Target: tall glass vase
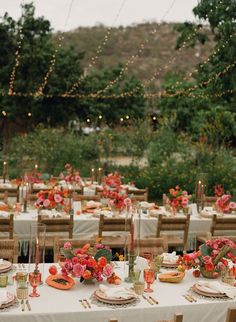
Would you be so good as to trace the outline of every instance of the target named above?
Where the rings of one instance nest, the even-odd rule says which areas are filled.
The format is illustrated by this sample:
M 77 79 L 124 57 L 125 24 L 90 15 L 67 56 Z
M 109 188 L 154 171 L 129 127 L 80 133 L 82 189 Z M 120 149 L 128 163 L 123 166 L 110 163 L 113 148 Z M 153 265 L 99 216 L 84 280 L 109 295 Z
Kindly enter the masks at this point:
M 45 243 L 46 229 L 46 225 L 41 223 L 32 223 L 30 226 L 30 233 L 29 254 L 29 272 L 32 272 L 36 270 L 42 271 L 41 272 L 43 276 L 44 271 L 45 253 Z

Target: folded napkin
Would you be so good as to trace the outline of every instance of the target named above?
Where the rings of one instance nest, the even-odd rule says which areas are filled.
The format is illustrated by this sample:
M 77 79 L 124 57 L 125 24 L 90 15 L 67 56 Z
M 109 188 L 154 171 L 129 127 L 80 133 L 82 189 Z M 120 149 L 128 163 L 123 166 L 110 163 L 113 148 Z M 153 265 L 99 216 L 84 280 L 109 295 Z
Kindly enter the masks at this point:
M 9 217 L 9 212 L 5 211 L 1 211 L 0 209 L 0 217 Z
M 135 269 L 143 271 L 141 270 L 143 270 L 149 267 L 148 261 L 147 259 L 143 257 L 137 256 L 135 262 Z
M 175 252 L 171 252 L 173 253 L 163 253 L 163 262 L 166 263 L 173 264 L 177 263 L 179 256 L 175 254 L 177 253 Z
M 5 260 L 1 259 L 0 260 L 0 265 L 4 263 L 2 262 Z
M 1 305 L 5 303 L 6 302 L 8 298 L 7 295 L 7 291 L 5 290 L 0 290 L 0 308 L 1 306 Z
M 223 294 L 226 294 L 229 298 L 234 299 L 236 296 L 236 288 L 227 284 L 216 281 L 199 281 L 197 284 L 201 286 L 202 286 L 206 287 Z
M 120 287 L 109 287 L 101 284 L 100 286 L 99 284 L 99 290 L 104 293 L 105 296 L 109 298 L 127 299 L 133 297 L 137 297 L 136 293 L 133 291 L 124 287 L 118 286 Z
M 42 211 L 41 209 L 41 214 L 45 216 L 48 216 L 49 218 L 58 217 L 62 217 L 62 214 L 56 211 L 49 210 L 43 209 Z
M 206 207 L 200 212 L 200 216 L 201 215 L 204 217 L 212 217 L 215 213 L 216 215 L 220 213 L 217 213 L 217 211 L 213 210 L 213 208 L 211 207 Z

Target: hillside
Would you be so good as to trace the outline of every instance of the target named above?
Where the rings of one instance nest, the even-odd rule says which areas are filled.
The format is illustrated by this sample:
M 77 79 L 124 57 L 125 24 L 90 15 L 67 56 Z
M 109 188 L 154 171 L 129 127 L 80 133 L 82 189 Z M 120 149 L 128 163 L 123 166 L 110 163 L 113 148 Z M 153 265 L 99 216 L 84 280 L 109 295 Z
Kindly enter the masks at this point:
M 128 73 L 136 76 L 143 81 L 151 77 L 159 68 L 165 69 L 160 72 L 160 76 L 156 81 L 156 85 L 160 84 L 160 81 L 163 80 L 165 74 L 171 71 L 192 71 L 196 64 L 205 60 L 208 56 L 214 46 L 212 41 L 206 43 L 204 46 L 199 44 L 194 48 L 184 48 L 180 51 L 175 50 L 176 40 L 179 34 L 173 30 L 174 24 L 162 23 L 163 24 L 148 23 L 124 27 L 112 28 L 110 36 L 102 54 L 100 55 L 95 68 L 101 69 L 115 66 L 119 63 L 126 63 L 131 56 L 138 53 L 139 46 L 143 43 L 145 47 L 142 54 L 138 58 L 133 65 L 130 65 Z M 64 47 L 73 46 L 79 52 L 85 52 L 85 57 L 83 64 L 85 71 L 88 66 L 91 57 L 96 56 L 96 50 L 103 42 L 108 29 L 102 25 L 89 28 L 79 28 L 73 31 L 68 32 L 64 34 L 65 38 L 63 44 Z M 174 58 L 174 61 L 170 64 L 167 63 Z M 168 68 L 164 67 L 169 64 Z M 155 33 L 152 32 L 156 29 Z

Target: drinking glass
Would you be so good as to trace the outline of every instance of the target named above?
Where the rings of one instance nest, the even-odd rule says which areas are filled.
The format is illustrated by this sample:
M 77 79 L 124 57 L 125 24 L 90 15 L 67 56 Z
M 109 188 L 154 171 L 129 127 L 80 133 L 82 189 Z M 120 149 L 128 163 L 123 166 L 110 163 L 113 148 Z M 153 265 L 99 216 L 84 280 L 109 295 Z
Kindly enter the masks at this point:
M 155 279 L 155 270 L 151 269 L 144 269 L 144 280 L 145 280 L 147 284 L 147 288 L 143 291 L 145 292 L 149 292 L 147 293 L 153 292 L 153 289 L 150 288 L 150 285 L 153 284 L 153 283 Z
M 37 291 L 37 285 L 38 287 L 41 283 L 41 273 L 38 271 L 33 271 L 35 272 L 30 272 L 29 275 L 29 282 L 33 289 L 31 293 L 28 295 L 31 297 L 39 297 L 40 295 Z

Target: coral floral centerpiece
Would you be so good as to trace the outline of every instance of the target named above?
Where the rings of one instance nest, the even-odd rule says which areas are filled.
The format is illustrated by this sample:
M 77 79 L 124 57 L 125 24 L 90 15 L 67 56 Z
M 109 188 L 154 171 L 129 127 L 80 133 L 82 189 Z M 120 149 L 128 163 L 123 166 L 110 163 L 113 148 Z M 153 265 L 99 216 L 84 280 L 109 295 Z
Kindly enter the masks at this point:
M 224 213 L 229 213 L 233 211 L 236 211 L 236 203 L 232 201 L 231 200 L 232 196 L 229 194 L 223 194 L 222 196 L 218 198 L 216 202 L 216 206 L 218 210 Z
M 70 242 L 66 242 L 63 248 L 59 249 L 61 253 L 66 259 L 62 266 L 61 273 L 64 276 L 70 275 L 73 277 L 80 278 L 80 282 L 85 281 L 97 280 L 99 282 L 103 281 L 104 278 L 110 278 L 113 272 L 113 266 L 111 265 L 112 255 L 111 250 L 109 247 L 102 244 L 96 244 L 93 248 L 88 244 L 84 245 L 82 248 L 74 249 Z
M 194 275 L 199 276 L 201 272 L 204 277 L 211 278 L 217 278 L 222 270 L 226 268 L 230 268 L 235 262 L 236 258 L 236 244 L 230 240 L 226 238 L 217 238 L 219 239 L 207 240 L 205 244 L 201 245 L 199 251 L 194 252 L 189 254 L 185 254 L 183 257 L 183 262 L 187 269 L 195 268 Z M 199 274 L 196 273 L 199 272 Z
M 174 188 L 169 189 L 169 193 L 166 194 L 167 198 L 166 199 L 166 205 L 169 205 L 176 213 L 176 210 L 183 209 L 187 209 L 188 204 L 189 200 L 191 197 L 191 195 L 188 195 L 188 192 L 184 190 L 181 190 L 179 186 L 178 185 Z
M 66 163 L 65 166 L 66 173 L 65 174 L 62 172 L 59 177 L 60 177 L 61 180 L 65 180 L 68 183 L 75 183 L 75 184 L 83 186 L 83 182 L 80 176 L 80 174 L 78 170 L 74 169 L 73 168 L 70 163 Z
M 108 189 L 105 187 L 104 187 L 102 195 L 103 197 L 108 199 L 110 207 L 114 210 L 117 210 L 118 212 L 122 212 L 126 206 L 129 199 L 127 194 L 125 192 L 118 188 L 116 191 Z
M 111 188 L 115 188 L 120 187 L 122 183 L 121 179 L 121 175 L 117 172 L 116 171 L 113 173 L 111 173 L 104 177 L 103 180 L 103 185 L 108 187 Z
M 63 189 L 57 189 L 55 188 L 51 190 L 40 191 L 37 195 L 38 198 L 35 204 L 36 208 L 41 209 L 46 209 L 50 210 L 54 209 L 59 210 L 63 209 L 65 205 L 65 198 L 67 198 L 68 194 L 67 190 Z

